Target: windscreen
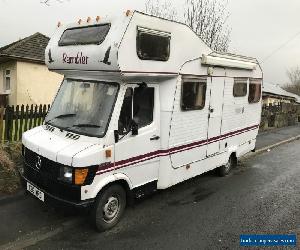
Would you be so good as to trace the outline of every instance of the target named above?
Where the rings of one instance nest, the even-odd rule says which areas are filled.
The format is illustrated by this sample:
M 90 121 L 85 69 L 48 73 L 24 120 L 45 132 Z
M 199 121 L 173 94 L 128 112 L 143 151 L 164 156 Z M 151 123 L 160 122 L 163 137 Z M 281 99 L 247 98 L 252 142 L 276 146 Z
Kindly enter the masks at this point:
M 118 91 L 118 84 L 114 83 L 88 81 L 65 79 L 63 82 L 59 91 L 45 120 L 46 124 L 49 124 L 53 126 L 80 134 L 91 136 L 101 137 L 104 136 L 108 125 Z
M 90 26 L 68 29 L 64 32 L 59 42 L 59 46 L 78 45 L 96 44 L 98 45 L 102 43 L 105 39 L 108 33 L 110 28 L 110 24 L 101 24 L 103 25 Z

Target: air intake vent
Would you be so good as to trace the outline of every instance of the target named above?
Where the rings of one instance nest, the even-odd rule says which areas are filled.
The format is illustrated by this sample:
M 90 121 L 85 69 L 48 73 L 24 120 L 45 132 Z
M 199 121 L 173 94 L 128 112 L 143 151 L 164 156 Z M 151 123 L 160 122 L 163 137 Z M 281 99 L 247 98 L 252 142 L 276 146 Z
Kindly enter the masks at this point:
M 81 137 L 80 136 L 75 134 L 69 133 L 67 133 L 65 137 L 69 138 L 70 139 L 77 140 Z
M 55 128 L 49 125 L 46 125 L 45 129 L 51 132 L 52 132 L 56 129 Z

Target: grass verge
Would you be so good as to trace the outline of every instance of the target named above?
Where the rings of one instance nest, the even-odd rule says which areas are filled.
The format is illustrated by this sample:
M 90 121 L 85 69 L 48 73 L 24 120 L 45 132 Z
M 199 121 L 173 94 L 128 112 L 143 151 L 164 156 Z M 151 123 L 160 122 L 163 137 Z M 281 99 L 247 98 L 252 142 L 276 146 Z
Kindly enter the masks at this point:
M 21 143 L 12 143 L 10 144 L 0 145 L 0 195 L 7 195 L 12 194 L 18 191 L 19 190 L 21 185 L 19 172 L 17 167 L 21 162 L 22 161 L 21 154 Z

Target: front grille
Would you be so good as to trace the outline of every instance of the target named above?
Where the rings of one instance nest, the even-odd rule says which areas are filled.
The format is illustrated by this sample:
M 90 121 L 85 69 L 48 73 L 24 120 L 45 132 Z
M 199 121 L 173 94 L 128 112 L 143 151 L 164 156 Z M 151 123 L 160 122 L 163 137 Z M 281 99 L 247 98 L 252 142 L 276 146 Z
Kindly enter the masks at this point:
M 24 176 L 30 181 L 38 187 L 44 190 L 48 193 L 62 199 L 75 202 L 80 200 L 81 196 L 80 187 L 78 186 L 72 185 L 58 181 L 58 178 L 60 173 L 60 169 L 63 165 L 53 161 L 41 156 L 34 152 L 26 148 L 25 147 L 24 154 Z

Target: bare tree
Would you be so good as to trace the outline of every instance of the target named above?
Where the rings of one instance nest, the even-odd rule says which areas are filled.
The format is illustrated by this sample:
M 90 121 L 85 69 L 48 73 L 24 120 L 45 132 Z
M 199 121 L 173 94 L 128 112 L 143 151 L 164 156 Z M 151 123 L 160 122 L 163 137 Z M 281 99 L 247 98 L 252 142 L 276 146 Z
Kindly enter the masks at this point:
M 148 0 L 146 3 L 145 8 L 145 12 L 149 14 L 167 19 L 172 20 L 178 20 L 178 14 L 176 8 L 173 6 L 171 1 L 169 0 L 162 1 L 160 0 Z
M 146 5 L 145 11 L 150 14 L 161 17 L 173 20 L 180 21 L 186 24 L 191 27 L 200 38 L 209 46 L 216 51 L 222 52 L 226 52 L 228 49 L 230 41 L 230 29 L 227 24 L 229 13 L 227 10 L 227 1 L 209 0 L 185 0 L 185 4 L 183 17 L 180 17 L 177 13 L 176 9 L 169 0 L 162 1 L 154 0 L 147 0 Z
M 284 85 L 284 89 L 290 92 L 295 94 L 300 95 L 300 67 L 296 67 L 289 69 L 287 72 L 288 77 L 290 82 L 285 86 Z
M 44 4 L 49 6 L 51 3 L 51 2 L 55 1 L 61 3 L 64 1 L 62 0 L 40 0 L 40 3 Z

